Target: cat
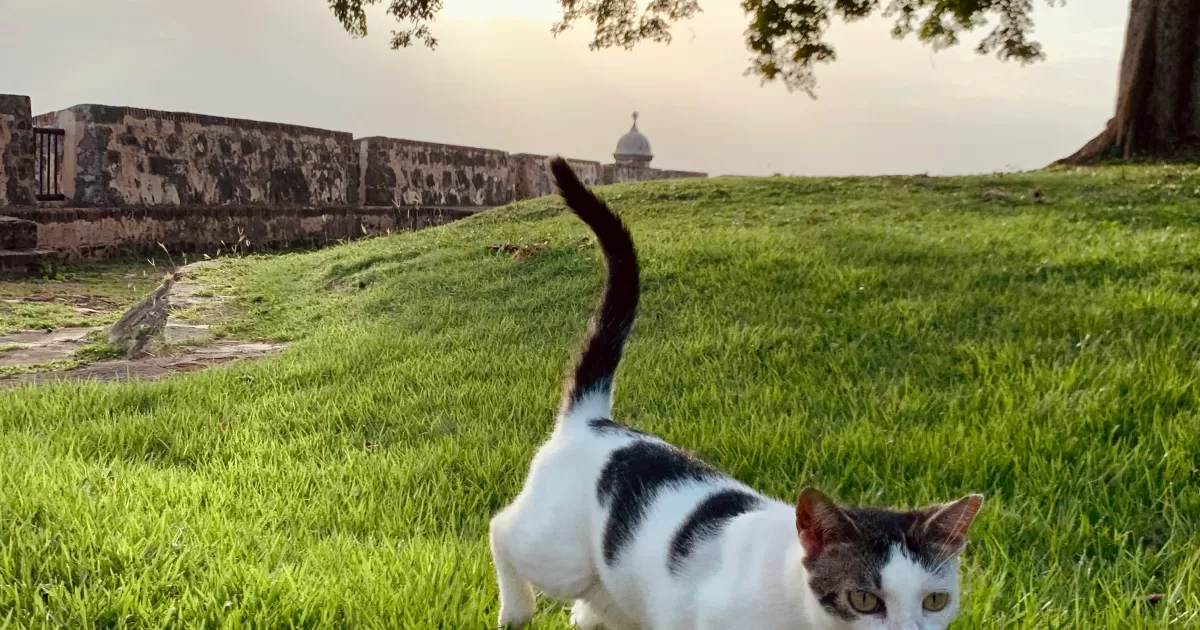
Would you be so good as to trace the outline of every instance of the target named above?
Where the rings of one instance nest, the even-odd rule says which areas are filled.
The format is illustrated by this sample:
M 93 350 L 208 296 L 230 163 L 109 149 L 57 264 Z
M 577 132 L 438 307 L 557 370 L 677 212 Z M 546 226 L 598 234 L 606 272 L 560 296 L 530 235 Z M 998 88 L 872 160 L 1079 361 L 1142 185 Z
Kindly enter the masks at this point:
M 639 303 L 639 266 L 631 235 L 620 218 L 582 184 L 565 160 L 557 157 L 549 164 L 564 203 L 594 231 L 606 260 L 607 279 L 580 356 L 566 382 L 555 428 L 531 461 L 525 485 L 514 501 L 490 520 L 490 544 L 499 588 L 501 628 L 524 628 L 534 616 L 536 591 L 573 604 L 570 622 L 579 629 L 642 630 L 943 630 L 959 612 L 959 557 L 983 499 L 974 493 L 954 502 L 911 511 L 839 506 L 815 488 L 804 489 L 794 505 L 759 493 L 661 439 L 612 420 L 613 379 Z

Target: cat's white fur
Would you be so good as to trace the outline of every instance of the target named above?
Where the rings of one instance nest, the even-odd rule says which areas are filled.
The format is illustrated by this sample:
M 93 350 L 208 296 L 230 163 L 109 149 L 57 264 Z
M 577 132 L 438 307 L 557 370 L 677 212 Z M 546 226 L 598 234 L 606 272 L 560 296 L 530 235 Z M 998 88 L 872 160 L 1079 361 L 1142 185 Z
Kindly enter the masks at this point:
M 667 562 L 672 538 L 695 507 L 716 489 L 735 488 L 758 494 L 729 477 L 666 487 L 658 494 L 615 567 L 605 564 L 601 544 L 608 513 L 597 500 L 596 483 L 611 452 L 632 442 L 657 438 L 621 432 L 596 432 L 587 425 L 588 420 L 611 417 L 611 398 L 607 393 L 588 396 L 566 414 L 533 459 L 524 488 L 513 503 L 491 521 L 491 545 L 499 583 L 501 627 L 521 628 L 533 618 L 536 590 L 556 599 L 575 602 L 571 616 L 575 627 L 617 630 L 943 630 L 955 616 L 958 603 L 957 556 L 939 578 L 895 549 L 882 572 L 882 588 L 877 592 L 886 605 L 887 617 L 863 616 L 850 623 L 829 614 L 815 599 L 802 561 L 805 552 L 797 535 L 795 505 L 763 497 L 768 507 L 733 518 L 720 535 L 701 540 L 681 575 L 672 575 Z M 925 612 L 921 601 L 930 592 L 950 593 L 950 604 L 940 612 Z

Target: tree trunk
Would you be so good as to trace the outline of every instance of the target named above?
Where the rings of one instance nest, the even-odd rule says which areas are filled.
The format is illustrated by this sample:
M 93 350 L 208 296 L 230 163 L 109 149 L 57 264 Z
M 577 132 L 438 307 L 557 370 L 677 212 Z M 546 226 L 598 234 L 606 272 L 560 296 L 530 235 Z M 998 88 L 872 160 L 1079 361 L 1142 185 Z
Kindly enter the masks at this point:
M 1114 115 L 1103 132 L 1071 156 L 1058 163 L 1079 164 L 1110 158 L 1152 157 L 1172 159 L 1200 157 L 1200 0 L 1132 0 L 1119 75 L 1117 100 Z

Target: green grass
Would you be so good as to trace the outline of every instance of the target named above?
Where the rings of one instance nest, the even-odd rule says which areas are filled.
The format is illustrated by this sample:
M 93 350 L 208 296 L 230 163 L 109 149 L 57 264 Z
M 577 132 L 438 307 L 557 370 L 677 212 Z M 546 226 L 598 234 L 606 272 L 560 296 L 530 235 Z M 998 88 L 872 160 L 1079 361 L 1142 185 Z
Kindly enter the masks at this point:
M 104 331 L 96 331 L 89 335 L 87 344 L 76 350 L 73 358 L 79 362 L 92 362 L 118 358 L 124 356 L 124 349 L 108 341 Z
M 1137 166 L 977 178 L 735 179 L 619 186 L 601 190 L 634 229 L 644 268 L 643 308 L 618 382 L 617 416 L 680 444 L 766 492 L 789 498 L 809 483 L 846 502 L 909 507 L 981 490 L 988 497 L 964 563 L 965 609 L 954 628 L 1169 628 L 1200 625 L 1200 300 L 1200 172 L 1194 168 Z M 206 275 L 245 312 L 223 331 L 231 336 L 297 340 L 279 357 L 144 384 L 43 386 L 0 393 L 0 627 L 490 628 L 498 606 L 485 534 L 488 518 L 516 494 L 530 457 L 551 426 L 560 375 L 573 354 L 602 278 L 598 254 L 583 225 L 545 198 L 479 215 L 453 225 L 310 253 L 235 260 Z M 533 243 L 550 243 L 523 263 L 487 250 L 492 242 Z M 545 601 L 535 628 L 566 628 L 566 614 Z M 993 186 L 1014 192 L 1013 199 L 982 203 L 978 195 Z M 1047 201 L 1033 205 L 1027 193 L 1039 185 Z M 1155 592 L 1167 597 L 1153 608 L 1139 603 Z

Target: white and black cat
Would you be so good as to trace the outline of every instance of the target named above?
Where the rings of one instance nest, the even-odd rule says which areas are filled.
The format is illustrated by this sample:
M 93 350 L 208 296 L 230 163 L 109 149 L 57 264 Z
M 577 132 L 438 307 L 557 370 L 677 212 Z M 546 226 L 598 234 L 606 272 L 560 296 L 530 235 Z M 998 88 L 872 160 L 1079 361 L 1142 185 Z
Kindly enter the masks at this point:
M 572 621 L 576 627 L 621 630 L 942 630 L 957 615 L 959 558 L 970 525 L 982 504 L 982 496 L 970 495 L 952 503 L 909 512 L 837 506 L 816 489 L 805 489 L 794 506 L 763 495 L 660 439 L 611 420 L 613 380 L 639 301 L 639 270 L 633 241 L 622 221 L 580 182 L 565 160 L 554 159 L 550 166 L 566 205 L 595 232 L 606 259 L 607 281 L 579 361 L 567 382 L 555 429 L 532 461 L 525 486 L 513 502 L 491 520 L 490 542 L 500 588 L 500 627 L 522 628 L 534 617 L 535 589 L 550 597 L 573 602 Z

